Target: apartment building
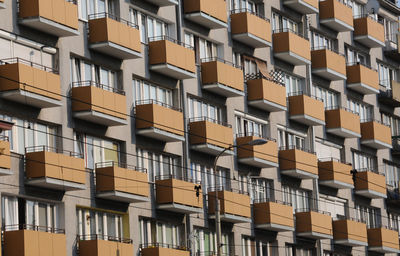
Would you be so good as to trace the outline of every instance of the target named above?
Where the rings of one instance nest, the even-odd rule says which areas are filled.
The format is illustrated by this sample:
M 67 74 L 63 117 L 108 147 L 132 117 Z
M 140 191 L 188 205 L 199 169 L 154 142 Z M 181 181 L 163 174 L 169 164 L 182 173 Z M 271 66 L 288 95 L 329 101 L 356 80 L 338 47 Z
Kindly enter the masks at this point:
M 399 51 L 398 44 L 400 6 L 391 0 L 225 0 L 0 0 L 0 139 L 1 252 L 3 256 L 72 255 L 212 256 L 217 254 L 218 247 L 224 256 L 302 256 L 399 255 L 400 226 L 400 112 Z M 217 243 L 215 198 L 221 205 L 221 241 Z M 252 145 L 253 140 L 263 140 L 263 145 Z

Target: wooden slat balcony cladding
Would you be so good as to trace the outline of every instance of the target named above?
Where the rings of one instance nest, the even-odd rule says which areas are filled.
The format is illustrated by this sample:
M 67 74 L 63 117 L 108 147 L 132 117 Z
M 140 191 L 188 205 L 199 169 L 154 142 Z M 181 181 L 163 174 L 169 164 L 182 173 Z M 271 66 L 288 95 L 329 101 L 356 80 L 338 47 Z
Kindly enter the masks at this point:
M 0 169 L 3 169 L 10 170 L 11 166 L 10 146 L 10 143 L 7 141 L 0 140 Z
M 300 13 L 305 14 L 309 14 L 318 13 L 319 11 L 319 9 L 318 0 L 284 0 L 283 2 L 284 4 L 289 6 Z
M 290 32 L 280 32 L 273 34 L 273 49 L 276 56 L 296 65 L 308 64 L 311 60 L 310 46 L 310 42 L 306 39 L 294 33 Z M 287 55 L 291 55 L 291 57 L 284 57 Z M 294 58 L 297 60 L 290 60 Z
M 299 236 L 316 237 L 323 238 L 321 237 L 328 238 L 332 238 L 333 235 L 332 220 L 331 216 L 321 213 L 313 211 L 306 212 L 298 212 L 295 214 L 296 220 L 296 231 Z
M 190 256 L 190 251 L 185 250 L 181 250 L 169 248 L 157 247 L 153 247 L 155 248 L 143 248 L 141 251 L 141 255 L 144 256 Z
M 201 12 L 216 19 L 225 23 L 227 23 L 226 1 L 222 0 L 185 0 L 184 3 L 184 10 L 185 14 L 199 12 Z
M 162 106 L 158 104 L 145 104 L 141 105 L 136 105 L 136 128 L 138 129 L 155 128 L 171 133 L 181 136 L 185 135 L 184 134 L 183 113 L 179 111 L 166 107 Z
M 325 124 L 325 119 L 324 106 L 323 102 L 303 94 L 304 95 L 288 96 L 289 102 L 289 113 L 290 119 L 296 120 L 303 123 L 311 125 L 321 125 Z
M 191 145 L 205 144 L 209 144 L 217 146 L 223 148 L 233 145 L 233 133 L 232 128 L 228 127 L 208 121 L 198 121 L 194 122 L 189 122 L 189 129 L 190 132 L 189 137 Z
M 4 255 L 23 256 L 56 256 L 66 256 L 67 249 L 66 246 L 66 238 L 65 234 L 58 234 L 46 232 L 30 230 L 18 230 L 14 231 L 4 231 Z
M 379 92 L 379 79 L 378 72 L 360 64 L 356 64 L 346 67 L 347 81 L 347 87 L 357 91 L 364 94 L 375 94 Z
M 258 107 L 259 108 L 267 110 L 272 112 L 277 111 L 284 111 L 287 109 L 286 92 L 286 88 L 272 81 L 260 78 L 261 79 L 247 80 L 247 98 L 250 104 Z
M 80 158 L 73 157 L 65 154 L 46 151 L 39 151 L 37 152 L 30 152 L 26 153 L 26 175 L 28 179 L 41 178 L 45 177 L 47 178 L 51 178 L 63 181 L 67 181 L 80 184 L 85 184 L 86 180 L 86 172 L 85 168 L 84 159 Z
M 178 204 L 191 207 L 199 208 L 203 208 L 203 202 L 202 193 L 200 189 L 199 197 L 196 196 L 196 191 L 193 187 L 197 184 L 181 180 L 170 178 L 172 179 L 160 180 L 156 180 L 156 198 L 157 204 Z
M 327 49 L 320 49 L 311 51 L 312 71 L 314 73 L 321 76 L 333 81 L 338 80 L 342 80 L 346 78 L 346 74 L 345 57 Z M 332 0 L 335 1 L 337 0 Z
M 384 175 L 382 175 L 375 173 L 371 171 L 362 171 L 364 172 L 360 172 L 356 173 L 355 178 L 355 193 L 358 194 L 371 198 L 386 198 L 387 196 L 386 185 L 386 180 Z
M 256 227 L 269 230 L 285 231 L 286 230 L 294 230 L 293 207 L 291 206 L 278 203 L 274 202 L 263 202 L 259 203 L 254 203 L 253 207 L 254 217 L 254 222 Z
M 346 138 L 357 138 L 361 137 L 360 118 L 357 114 L 347 111 L 341 108 L 337 108 L 339 109 L 325 110 L 326 128 L 327 132 L 332 133 L 338 136 Z
M 220 200 L 220 209 L 221 214 L 229 214 L 248 218 L 252 218 L 251 217 L 250 197 L 247 195 L 224 190 L 223 191 L 219 190 L 218 193 L 218 197 Z M 210 191 L 212 192 L 208 192 L 208 212 L 210 215 L 215 214 L 215 201 L 216 195 L 215 191 Z
M 102 240 L 98 239 L 99 240 L 79 240 L 79 255 L 84 256 L 110 256 L 108 255 L 130 256 L 134 254 L 133 245 L 129 243 L 122 243 L 122 242 Z
M 375 47 L 380 47 L 385 46 L 384 27 L 382 24 L 369 17 L 364 17 L 360 18 L 354 19 L 354 40 L 358 40 L 362 43 L 372 48 Z
M 334 243 L 352 246 L 367 246 L 368 244 L 367 232 L 367 228 L 365 223 L 359 222 L 352 220 L 337 220 L 333 222 L 333 227 Z
M 350 31 L 354 30 L 352 8 L 342 3 L 337 0 L 326 0 L 319 2 L 319 10 L 320 8 L 319 17 L 320 23 L 330 27 L 335 30 L 339 32 Z
M 370 228 L 367 230 L 368 238 L 368 249 L 371 250 L 380 252 L 385 253 L 398 253 L 400 252 L 399 247 L 399 243 L 398 232 L 394 230 L 392 230 L 385 228 Z
M 276 141 L 269 140 L 266 144 L 253 146 L 249 145 L 243 145 L 251 141 L 262 138 L 255 136 L 245 136 L 243 137 L 238 137 L 235 144 L 244 146 L 238 147 L 237 151 L 237 155 L 238 159 L 256 158 L 263 160 L 271 166 L 278 166 L 278 149 Z
M 99 88 L 94 86 L 84 86 L 80 87 L 72 87 L 72 110 L 77 112 L 80 111 L 94 111 L 98 112 L 125 120 L 126 120 L 127 109 L 126 102 L 126 96 Z
M 271 37 L 271 27 L 270 22 L 258 16 L 248 12 L 242 12 L 238 13 L 230 14 L 231 22 L 231 35 L 249 34 L 255 37 L 260 39 L 266 43 L 262 47 L 265 47 L 271 44 L 272 40 Z M 260 45 L 256 46 L 261 47 L 261 43 Z
M 286 150 L 279 150 L 279 165 L 281 171 L 290 170 L 299 170 L 313 176 L 317 177 L 318 173 L 318 167 L 317 156 L 314 154 L 297 149 L 290 149 Z
M 361 144 L 369 145 L 369 146 L 380 149 L 387 148 L 392 148 L 391 132 L 390 127 L 375 121 L 369 121 L 371 122 L 367 122 L 361 123 Z
M 354 186 L 352 177 L 350 173 L 352 169 L 352 165 L 339 162 L 334 160 L 328 161 L 318 161 L 318 171 L 320 185 L 321 184 L 337 188 L 353 188 Z
M 244 92 L 244 84 L 243 71 L 239 68 L 237 68 L 229 64 L 224 63 L 219 61 L 211 61 L 209 62 L 205 62 L 201 63 L 201 69 L 202 83 L 203 85 L 212 84 L 221 84 L 240 91 Z

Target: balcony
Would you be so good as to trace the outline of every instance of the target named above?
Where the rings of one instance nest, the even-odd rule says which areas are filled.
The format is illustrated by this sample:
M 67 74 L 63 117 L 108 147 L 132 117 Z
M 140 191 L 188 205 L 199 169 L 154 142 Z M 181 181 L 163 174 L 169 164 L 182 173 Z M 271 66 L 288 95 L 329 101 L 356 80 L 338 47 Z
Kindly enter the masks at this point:
M 350 174 L 353 165 L 340 162 L 339 159 L 329 158 L 327 159 L 322 159 L 318 161 L 319 184 L 327 186 L 338 189 L 343 189 L 354 188 L 353 180 Z
M 9 138 L 5 136 L 1 136 L 0 134 L 0 176 L 3 175 L 10 175 L 14 173 L 11 170 L 11 164 L 10 145 Z
M 326 132 L 333 134 L 340 137 L 347 138 L 361 138 L 360 122 L 360 118 L 358 114 L 346 108 L 340 107 L 335 107 L 330 109 L 325 110 L 326 128 Z
M 362 122 L 361 125 L 361 144 L 364 145 L 377 149 L 390 149 L 392 148 L 392 144 L 391 133 L 390 127 L 378 121 L 372 120 L 374 121 L 364 120 L 367 122 Z
M 397 32 L 393 34 L 387 34 L 386 37 L 386 41 L 385 43 L 386 45 L 384 49 L 384 55 L 388 57 L 395 61 L 400 61 L 400 53 L 399 42 L 400 34 L 398 34 Z
M 55 36 L 62 37 L 79 35 L 78 26 L 78 7 L 73 1 L 69 0 L 19 0 L 18 5 L 18 11 L 19 23 Z
M 131 239 L 126 239 L 108 236 L 102 235 L 87 235 L 85 236 L 81 236 L 78 238 L 79 252 L 79 256 L 90 256 L 117 255 L 124 256 L 133 255 L 134 253 L 132 241 Z
M 140 247 L 140 252 L 141 256 L 172 256 L 170 255 L 179 256 L 190 256 L 190 252 L 186 246 L 179 246 L 168 244 L 156 243 L 152 243 L 154 244 L 141 244 Z
M 233 39 L 251 47 L 255 48 L 259 48 L 271 46 L 271 26 L 269 20 L 257 14 L 250 12 L 246 9 L 238 9 L 232 11 L 230 16 L 231 22 L 231 35 Z
M 347 246 L 355 246 L 353 247 L 362 246 L 368 246 L 367 232 L 367 228 L 365 223 L 359 222 L 355 220 L 349 219 L 341 219 L 333 221 L 333 229 L 334 243 Z
M 171 142 L 184 141 L 184 132 L 183 115 L 182 111 L 166 104 L 155 100 L 136 101 L 135 113 L 136 121 L 136 133 L 140 135 L 153 138 L 159 140 L 167 142 Z
M 281 147 L 279 151 L 279 165 L 281 174 L 290 176 L 295 177 L 301 179 L 309 179 L 313 178 L 314 179 L 318 178 L 318 162 L 315 153 L 310 152 L 305 149 L 299 149 L 292 147 Z
M 369 16 L 365 17 L 361 16 L 362 17 L 355 17 L 354 22 L 354 28 L 353 39 L 365 45 L 370 48 L 385 47 L 384 30 L 384 25 Z
M 281 232 L 290 231 L 294 231 L 293 207 L 282 202 L 262 201 L 258 201 L 253 203 L 253 209 L 255 228 L 268 230 L 273 231 Z
M 293 65 L 303 65 L 310 64 L 311 62 L 310 43 L 308 39 L 297 33 L 288 29 L 282 30 L 274 31 L 273 38 L 273 47 L 274 57 L 280 59 L 289 63 Z
M 199 118 L 193 118 L 189 120 L 189 138 L 191 146 L 191 149 L 205 153 L 213 155 L 217 155 L 227 147 L 233 145 L 233 132 L 231 126 L 222 122 L 205 117 Z M 226 150 L 223 155 L 232 155 L 234 151 L 230 150 Z
M 113 15 L 106 13 L 89 14 L 89 48 L 96 51 L 124 60 L 125 59 L 142 58 L 141 49 L 140 34 L 138 26 Z
M 73 152 L 60 150 L 51 147 L 43 146 L 37 146 L 35 147 L 29 147 L 25 149 L 26 171 L 26 184 L 63 191 L 78 190 L 82 190 L 86 188 L 86 171 L 83 156 Z
M 229 62 L 215 58 L 211 58 L 207 59 L 201 59 L 201 74 L 203 89 L 207 90 L 225 97 L 229 97 L 244 96 L 244 82 L 243 73 L 242 69 Z
M 148 177 L 147 170 L 145 169 L 127 165 L 127 164 L 110 161 L 111 162 L 96 163 L 96 187 L 97 197 L 112 200 L 130 203 L 137 202 L 145 202 L 149 201 L 149 194 L 150 188 L 148 182 Z
M 362 170 L 357 170 L 357 173 L 355 173 L 355 193 L 362 196 L 373 199 L 378 198 L 387 198 L 386 183 L 385 176 L 374 171 L 365 169 L 360 169 Z
M 223 0 L 184 0 L 184 8 L 185 18 L 190 20 L 201 25 L 210 29 L 227 28 L 227 21 L 226 2 Z
M 257 134 L 239 134 L 236 140 L 236 145 L 241 146 L 237 148 L 237 154 L 238 162 L 259 168 L 263 168 L 278 167 L 278 149 L 276 141 L 272 139 L 268 139 L 267 143 L 263 145 L 253 146 L 246 144 L 252 141 L 257 139 L 261 139 L 261 136 Z
M 319 8 L 318 1 L 316 0 L 284 0 L 283 3 L 284 5 L 288 6 L 293 9 L 303 14 L 310 14 L 319 13 Z
M 149 38 L 149 60 L 150 70 L 157 72 L 162 74 L 179 80 L 184 79 L 195 78 L 196 74 L 195 57 L 193 48 L 168 37 L 165 36 L 161 37 Z
M 353 17 L 352 8 L 342 3 L 337 0 L 326 0 L 319 3 L 319 10 L 320 8 L 319 19 L 320 23 L 338 32 L 354 31 L 353 22 Z
M 329 80 L 334 81 L 347 79 L 346 78 L 345 57 L 342 55 L 332 50 L 323 48 L 320 48 L 311 50 L 312 73 Z M 331 1 L 337 1 L 333 0 Z
M 296 211 L 295 217 L 296 219 L 296 230 L 297 236 L 305 237 L 313 239 L 332 239 L 333 237 L 332 219 L 328 212 L 316 211 L 305 209 L 300 209 L 300 211 Z
M 251 215 L 250 198 L 248 194 L 244 194 L 231 190 L 218 188 L 218 198 L 220 201 L 220 213 L 221 221 L 224 221 L 234 223 L 246 223 L 251 222 Z M 215 219 L 215 203 L 216 193 L 214 188 L 213 190 L 208 192 L 208 214 L 211 219 Z
M 375 94 L 379 93 L 379 83 L 378 72 L 362 64 L 358 63 L 351 63 L 346 65 L 347 83 L 347 88 L 351 89 L 365 95 L 366 94 Z
M 279 83 L 272 80 L 268 80 L 261 77 L 256 77 L 253 79 L 247 80 L 247 97 L 248 105 L 270 112 L 287 111 L 286 96 L 286 90 L 285 86 Z
M 127 109 L 125 92 L 121 90 L 97 83 L 93 81 L 80 81 L 72 84 L 72 106 L 73 116 L 76 118 L 106 126 L 110 126 L 127 125 Z
M 10 59 L 5 59 L 1 60 L 0 71 L 0 97 L 8 100 L 17 102 L 39 108 L 44 108 L 61 106 L 61 95 L 60 78 L 57 72 L 50 68 L 19 58 L 12 58 Z
M 193 213 L 198 213 L 203 212 L 203 200 L 201 188 L 197 197 L 196 193 L 197 191 L 193 188 L 196 186 L 196 182 L 192 180 L 186 179 L 172 175 L 165 175 L 156 177 L 156 196 L 157 208 L 160 209 L 175 212 L 188 214 Z
M 397 231 L 381 227 L 382 228 L 370 228 L 367 230 L 368 238 L 368 249 L 369 251 L 373 251 L 381 253 L 400 253 L 399 246 L 399 236 Z
M 381 87 L 380 86 L 380 91 L 378 97 L 379 102 L 386 105 L 396 108 L 396 107 L 400 107 L 400 83 L 396 81 L 392 80 L 383 80 L 385 81 L 380 81 Z
M 63 256 L 67 256 L 66 237 L 64 230 L 30 225 L 24 225 L 18 225 L 6 226 L 3 236 L 4 241 L 3 246 L 3 255 L 24 256 L 24 255 L 35 256 L 52 255 Z
M 290 94 L 288 98 L 289 106 L 289 117 L 290 119 L 306 125 L 313 126 L 325 125 L 325 119 L 324 106 L 323 101 L 313 96 L 309 96 L 300 92 L 299 93 L 295 93 L 291 97 Z

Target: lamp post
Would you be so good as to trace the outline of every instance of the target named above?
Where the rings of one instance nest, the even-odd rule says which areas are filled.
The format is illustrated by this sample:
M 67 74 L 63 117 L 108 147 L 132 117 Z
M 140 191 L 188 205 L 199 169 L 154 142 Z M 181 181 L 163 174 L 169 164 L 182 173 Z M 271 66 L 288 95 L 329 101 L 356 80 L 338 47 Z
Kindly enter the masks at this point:
M 217 162 L 220 156 L 222 156 L 226 151 L 234 148 L 238 148 L 242 146 L 251 145 L 249 146 L 263 145 L 267 143 L 268 141 L 264 139 L 257 139 L 238 145 L 231 145 L 223 149 L 216 157 L 214 161 L 213 169 L 214 171 L 214 183 L 216 188 L 215 191 L 215 224 L 216 228 L 217 244 L 217 256 L 222 256 L 221 253 L 221 229 L 220 208 L 220 201 L 218 197 L 218 188 L 216 187 L 217 183 L 217 177 L 216 173 L 217 169 Z

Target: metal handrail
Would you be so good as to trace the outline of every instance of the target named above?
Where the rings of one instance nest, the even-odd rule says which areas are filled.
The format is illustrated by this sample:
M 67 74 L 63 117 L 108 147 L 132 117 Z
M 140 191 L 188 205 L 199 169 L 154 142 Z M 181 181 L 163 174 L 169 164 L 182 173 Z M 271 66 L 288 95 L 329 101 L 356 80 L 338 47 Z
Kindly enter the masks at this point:
M 258 203 L 266 203 L 270 202 L 284 205 L 292 206 L 292 203 L 283 201 L 281 200 L 272 199 L 268 198 L 260 198 L 258 199 L 253 199 L 253 204 Z
M 78 153 L 76 152 L 65 150 L 59 148 L 48 146 L 44 146 L 36 146 L 26 147 L 25 150 L 25 154 L 29 153 L 46 151 L 47 152 L 53 152 L 55 153 L 67 155 L 78 158 L 84 158 L 83 154 Z
M 353 217 L 351 217 L 340 215 L 338 217 L 337 215 L 337 220 L 347 220 L 363 223 L 367 223 L 365 222 L 367 221 L 363 220 Z
M 375 122 L 383 125 L 386 126 L 390 127 L 390 124 L 386 124 L 379 120 L 375 119 L 371 117 L 371 118 L 362 119 L 361 118 L 360 123 L 373 122 Z
M 249 192 L 242 191 L 242 190 L 229 187 L 225 187 L 220 185 L 221 186 L 212 186 L 208 187 L 207 191 L 210 192 L 214 192 L 218 190 L 219 191 L 227 191 L 239 194 L 248 195 L 249 195 Z
M 371 168 L 359 168 L 355 170 L 358 172 L 372 172 L 380 175 L 385 176 L 385 173 L 381 172 L 378 171 L 378 167 L 376 166 L 375 166 Z
M 201 63 L 211 62 L 215 61 L 222 62 L 222 63 L 230 65 L 236 68 L 242 69 L 242 66 L 235 64 L 229 61 L 227 61 L 223 59 L 216 57 L 210 57 L 208 58 L 204 58 L 200 59 Z
M 236 134 L 236 138 L 251 136 L 257 137 L 270 141 L 276 142 L 276 139 L 261 135 L 261 134 L 253 132 L 249 132 L 245 133 L 240 133 Z
M 31 230 L 45 232 L 53 233 L 58 234 L 65 234 L 65 230 L 63 229 L 45 226 L 36 225 L 30 224 L 14 224 L 10 225 L 6 225 L 2 226 L 2 230 L 4 231 L 23 230 Z
M 316 47 L 312 47 L 311 50 L 314 51 L 321 50 L 325 50 L 325 49 L 335 53 L 339 55 L 344 57 L 345 55 L 339 52 L 338 49 L 334 49 L 331 47 L 323 46 L 320 46 Z
M 85 81 L 81 81 L 73 82 L 72 85 L 73 88 L 79 87 L 92 86 L 108 91 L 112 91 L 111 92 L 123 95 L 125 95 L 125 91 L 120 89 L 108 86 L 92 80 L 89 80 Z
M 338 106 L 329 106 L 331 107 L 327 107 L 326 106 L 325 111 L 333 110 L 342 109 L 348 112 L 355 114 L 359 116 L 359 113 L 350 109 L 346 107 Z
M 121 18 L 118 16 L 106 12 L 102 12 L 100 13 L 90 14 L 88 17 L 89 20 L 105 18 L 109 18 L 111 19 L 127 25 L 134 28 L 139 29 L 139 27 L 138 25 L 134 23 Z
M 318 162 L 329 162 L 331 161 L 345 164 L 349 165 L 353 165 L 350 163 L 344 162 L 343 160 L 333 157 L 323 157 L 325 158 L 320 158 L 319 157 Z
M 279 147 L 279 150 L 290 150 L 294 149 L 301 150 L 301 151 L 313 154 L 315 154 L 317 153 L 313 151 L 304 147 L 300 147 L 295 145 L 290 145 L 292 146 L 283 146 Z
M 331 213 L 329 212 L 316 209 L 315 209 L 312 207 L 308 208 L 300 208 L 295 210 L 296 213 L 307 212 L 315 212 L 320 213 L 322 214 L 331 216 Z
M 123 243 L 131 244 L 133 243 L 132 239 L 112 236 L 100 234 L 91 234 L 87 235 L 78 235 L 77 238 L 79 240 L 98 240 L 113 241 Z
M 196 184 L 200 184 L 202 182 L 198 180 L 197 180 L 187 177 L 179 176 L 176 174 L 168 174 L 166 175 L 157 175 L 155 178 L 155 180 L 163 180 L 174 179 L 188 182 Z
M 374 21 L 378 23 L 383 24 L 383 22 L 378 20 L 376 16 L 373 16 L 369 14 L 363 14 L 355 16 L 354 15 L 354 19 L 369 18 Z
M 225 122 L 214 119 L 208 117 L 202 116 L 203 117 L 199 117 L 189 118 L 189 123 L 193 122 L 206 121 L 210 122 L 224 126 L 231 128 L 232 126 L 229 124 Z
M 307 93 L 302 91 L 298 91 L 296 92 L 292 92 L 287 94 L 288 97 L 295 96 L 304 95 L 315 99 L 319 101 L 322 101 L 323 103 L 323 99 L 318 97 L 314 95 L 312 95 L 309 93 Z
M 365 67 L 374 71 L 376 71 L 376 69 L 372 68 L 370 65 L 364 64 L 360 62 L 346 62 L 346 66 L 353 66 L 360 65 Z
M 168 248 L 180 250 L 189 251 L 189 248 L 183 245 L 176 245 L 165 243 L 160 243 L 154 242 L 156 243 L 148 243 L 140 244 L 139 246 L 140 250 L 148 248 L 155 248 L 159 247 L 164 248 Z
M 55 69 L 50 67 L 45 66 L 41 64 L 36 63 L 22 58 L 16 57 L 12 58 L 0 59 L 0 65 L 4 65 L 11 64 L 19 63 L 27 65 L 32 67 L 38 69 L 52 73 L 57 74 L 59 74 L 58 70 Z
M 165 35 L 161 36 L 151 37 L 148 38 L 148 42 L 158 41 L 165 40 L 169 41 L 174 43 L 185 47 L 186 48 L 190 48 L 188 49 L 194 50 L 194 47 L 185 43 L 172 38 L 172 37 Z
M 178 108 L 163 102 L 156 100 L 152 99 L 149 99 L 145 100 L 138 100 L 135 102 L 135 106 L 140 105 L 152 104 L 156 104 L 161 106 L 164 107 L 177 111 L 182 112 L 182 109 Z
M 270 19 L 262 15 L 247 8 L 239 8 L 237 9 L 231 10 L 231 14 L 234 14 L 246 12 L 256 16 L 269 22 L 270 22 Z
M 112 167 L 118 167 L 131 170 L 140 172 L 145 173 L 147 173 L 147 169 L 142 167 L 138 167 L 133 165 L 130 165 L 126 163 L 113 161 L 108 161 L 104 162 L 100 162 L 95 164 L 95 169 L 101 168 Z
M 299 36 L 307 40 L 309 40 L 307 36 L 297 31 L 293 31 L 295 30 L 288 28 L 284 28 L 282 29 L 277 29 L 273 30 L 273 34 L 278 33 L 286 32 L 290 32 Z

